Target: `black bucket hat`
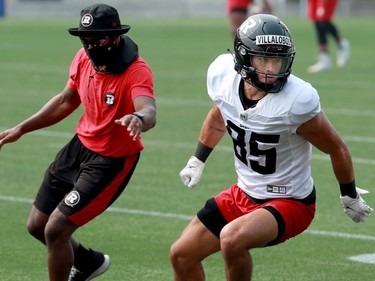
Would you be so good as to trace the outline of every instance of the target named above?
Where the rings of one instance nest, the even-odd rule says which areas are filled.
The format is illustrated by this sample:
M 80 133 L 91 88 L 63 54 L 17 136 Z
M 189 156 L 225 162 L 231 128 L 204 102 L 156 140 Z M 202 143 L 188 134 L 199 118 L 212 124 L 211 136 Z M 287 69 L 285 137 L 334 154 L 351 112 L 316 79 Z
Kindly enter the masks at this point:
M 104 35 L 123 34 L 127 33 L 131 27 L 128 25 L 121 25 L 118 13 L 116 9 L 108 5 L 104 4 L 97 4 L 89 6 L 81 11 L 81 18 L 80 23 L 78 28 L 69 28 L 68 31 L 71 35 L 76 36 L 90 36 L 95 37 Z

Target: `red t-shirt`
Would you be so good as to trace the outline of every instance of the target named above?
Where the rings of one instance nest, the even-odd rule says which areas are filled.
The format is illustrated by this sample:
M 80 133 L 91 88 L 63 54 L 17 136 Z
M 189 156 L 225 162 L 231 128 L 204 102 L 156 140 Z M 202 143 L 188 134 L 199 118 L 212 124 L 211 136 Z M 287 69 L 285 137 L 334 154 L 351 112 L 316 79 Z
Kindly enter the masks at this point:
M 339 0 L 309 0 L 308 3 L 308 16 L 310 20 L 315 21 L 331 21 L 334 15 L 338 1 Z
M 231 10 L 238 9 L 247 10 L 249 6 L 253 1 L 254 0 L 228 0 L 227 3 L 227 13 L 231 13 L 233 11 Z
M 84 107 L 84 112 L 79 121 L 76 128 L 76 132 L 80 140 L 86 148 L 104 156 L 117 157 L 121 157 L 131 155 L 139 152 L 144 148 L 140 137 L 135 141 L 130 137 L 126 127 L 117 124 L 113 121 L 134 112 L 133 99 L 139 96 L 148 96 L 154 98 L 153 79 L 152 71 L 146 62 L 140 57 L 134 61 L 124 73 L 118 74 L 108 74 L 95 71 L 88 56 L 83 48 L 78 51 L 71 64 L 68 83 L 68 87 L 78 92 L 81 102 Z

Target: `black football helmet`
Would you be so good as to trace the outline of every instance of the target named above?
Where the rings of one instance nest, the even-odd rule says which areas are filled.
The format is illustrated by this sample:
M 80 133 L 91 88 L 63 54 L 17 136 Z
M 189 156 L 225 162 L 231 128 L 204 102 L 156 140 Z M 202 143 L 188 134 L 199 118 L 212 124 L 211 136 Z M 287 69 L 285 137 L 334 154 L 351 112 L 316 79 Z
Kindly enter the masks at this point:
M 258 14 L 249 17 L 237 30 L 234 42 L 234 53 L 235 69 L 241 76 L 244 80 L 259 90 L 268 93 L 278 93 L 284 86 L 290 73 L 295 54 L 295 50 L 291 35 L 286 25 L 275 16 L 267 14 Z M 252 56 L 259 56 L 269 58 L 277 58 L 282 60 L 282 66 L 279 74 L 272 74 L 259 71 L 252 66 L 251 60 Z M 274 83 L 263 83 L 259 81 L 257 74 L 262 74 L 266 77 L 278 77 Z

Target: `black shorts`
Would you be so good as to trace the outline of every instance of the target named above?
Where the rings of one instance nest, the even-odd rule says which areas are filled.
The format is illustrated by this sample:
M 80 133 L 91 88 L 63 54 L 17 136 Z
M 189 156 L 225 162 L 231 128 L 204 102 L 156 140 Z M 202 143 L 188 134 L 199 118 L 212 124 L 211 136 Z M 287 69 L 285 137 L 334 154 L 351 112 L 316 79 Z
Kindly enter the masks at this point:
M 220 233 L 223 227 L 228 223 L 222 214 L 215 201 L 214 198 L 209 198 L 206 202 L 205 206 L 197 213 L 197 216 L 202 223 L 218 238 L 220 238 Z
M 71 141 L 59 152 L 54 161 L 49 167 L 45 173 L 44 179 L 36 196 L 34 204 L 37 209 L 46 214 L 49 215 L 57 208 L 74 223 L 79 226 L 83 225 L 91 220 L 108 208 L 119 196 L 123 191 L 127 185 L 133 173 L 139 159 L 139 153 L 132 156 L 116 158 L 103 156 L 93 152 L 84 147 L 77 136 L 75 135 Z

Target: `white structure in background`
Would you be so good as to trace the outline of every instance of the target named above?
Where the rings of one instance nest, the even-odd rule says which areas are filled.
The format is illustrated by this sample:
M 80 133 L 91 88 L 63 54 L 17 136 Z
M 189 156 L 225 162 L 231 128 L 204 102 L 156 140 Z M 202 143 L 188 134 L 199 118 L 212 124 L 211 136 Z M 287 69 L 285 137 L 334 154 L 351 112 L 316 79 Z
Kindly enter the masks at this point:
M 124 18 L 167 18 L 220 17 L 226 17 L 226 0 L 141 0 L 106 0 L 105 2 L 110 5 L 116 7 Z M 80 10 L 85 7 L 92 4 L 93 0 L 0 0 L 4 5 L 5 16 L 12 18 L 76 18 Z M 337 16 L 364 16 L 373 17 L 375 10 L 375 0 L 340 0 L 339 8 L 337 12 Z M 274 8 L 274 14 L 281 17 L 306 17 L 306 6 L 307 0 L 269 0 Z

